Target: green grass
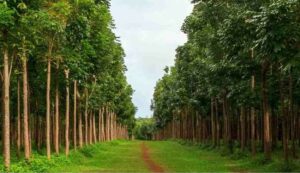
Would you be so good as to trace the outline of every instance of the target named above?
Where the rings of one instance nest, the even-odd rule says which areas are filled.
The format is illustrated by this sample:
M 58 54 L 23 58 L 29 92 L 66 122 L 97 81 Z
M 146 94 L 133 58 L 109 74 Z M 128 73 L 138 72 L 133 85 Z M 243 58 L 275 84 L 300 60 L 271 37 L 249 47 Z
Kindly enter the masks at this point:
M 166 172 L 278 172 L 295 171 L 300 173 L 300 160 L 293 160 L 288 168 L 283 161 L 282 152 L 272 152 L 272 160 L 265 163 L 263 153 L 258 153 L 254 159 L 250 156 L 249 152 L 242 152 L 235 147 L 234 154 L 223 156 L 225 151 L 221 148 L 212 148 L 208 145 L 197 145 L 190 143 L 174 141 L 145 141 L 146 146 L 149 148 L 150 157 L 159 165 L 164 168 Z M 28 164 L 23 159 L 19 160 L 14 157 L 12 159 L 11 172 L 150 172 L 142 159 L 141 146 L 142 141 L 121 141 L 106 142 L 85 147 L 76 151 L 71 151 L 67 159 L 63 153 L 57 156 L 53 155 L 49 162 L 44 154 L 33 153 L 32 158 Z M 3 166 L 0 166 L 0 172 L 4 171 Z
M 272 160 L 268 161 L 265 160 L 264 157 L 263 153 L 259 153 L 253 158 L 249 155 L 246 157 L 239 159 L 235 161 L 239 166 L 241 169 L 248 170 L 252 172 L 300 172 L 300 160 L 298 159 L 291 159 L 289 163 L 285 163 L 284 158 L 283 160 L 283 155 L 282 151 L 273 151 L 272 154 Z
M 147 144 L 151 150 L 152 157 L 162 166 L 164 167 L 167 172 L 228 172 L 233 170 L 234 165 L 229 162 L 227 158 L 221 157 L 219 153 L 204 150 L 200 150 L 199 147 L 193 146 L 182 145 L 177 142 L 169 141 L 161 141 L 157 142 L 147 142 Z
M 120 141 L 115 141 L 111 142 L 97 144 L 92 146 L 86 147 L 78 151 L 74 151 L 70 153 L 70 157 L 68 158 L 69 162 L 68 164 L 63 163 L 56 166 L 49 171 L 52 172 L 66 172 L 64 171 L 71 172 L 149 172 L 144 162 L 141 158 L 140 147 L 140 142 Z
M 148 147 L 150 145 L 152 157 L 169 172 L 300 172 L 300 159 L 291 160 L 289 164 L 286 164 L 283 159 L 283 153 L 278 151 L 272 151 L 272 160 L 267 162 L 264 159 L 263 153 L 258 153 L 256 157 L 252 158 L 249 152 L 242 152 L 237 148 L 234 149 L 234 154 L 222 156 L 224 152 L 222 148 L 212 148 L 206 144 L 201 146 L 190 143 L 186 143 L 170 141 L 161 141 L 157 142 L 147 142 Z

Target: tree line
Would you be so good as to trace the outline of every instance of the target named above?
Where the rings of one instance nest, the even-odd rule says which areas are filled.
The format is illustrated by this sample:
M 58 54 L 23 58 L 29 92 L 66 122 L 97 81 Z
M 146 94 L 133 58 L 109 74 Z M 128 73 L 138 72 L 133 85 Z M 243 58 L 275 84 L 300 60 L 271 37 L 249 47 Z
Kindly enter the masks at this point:
M 283 151 L 285 162 L 297 157 L 300 144 L 300 119 L 299 112 L 300 66 L 299 62 L 300 56 L 300 0 L 255 0 L 251 1 L 229 0 L 193 0 L 194 6 L 193 12 L 186 19 L 181 30 L 187 34 L 188 40 L 183 46 L 178 47 L 174 66 L 165 68 L 165 75 L 157 83 L 153 97 L 152 107 L 156 121 L 156 126 L 159 130 L 156 135 L 156 139 L 163 139 L 174 138 L 195 141 L 210 145 L 214 147 L 224 147 L 231 154 L 234 146 L 239 146 L 242 151 L 250 150 L 253 156 L 258 152 L 263 152 L 265 160 L 271 160 L 273 151 L 278 148 Z
M 133 89 L 127 82 L 125 75 L 126 67 L 124 63 L 124 52 L 118 39 L 113 32 L 114 24 L 109 10 L 110 4 L 109 0 L 13 0 L 1 0 L 0 5 L 0 26 L 1 72 L 2 110 L 1 114 L 3 157 L 5 167 L 9 169 L 12 149 L 16 148 L 16 155 L 20 158 L 24 155 L 26 160 L 30 161 L 32 150 L 43 152 L 46 148 L 47 159 L 51 159 L 52 149 L 57 154 L 63 150 L 67 156 L 71 147 L 75 149 L 92 143 L 120 138 L 127 138 L 128 134 L 132 128 L 134 121 L 135 108 L 132 102 Z

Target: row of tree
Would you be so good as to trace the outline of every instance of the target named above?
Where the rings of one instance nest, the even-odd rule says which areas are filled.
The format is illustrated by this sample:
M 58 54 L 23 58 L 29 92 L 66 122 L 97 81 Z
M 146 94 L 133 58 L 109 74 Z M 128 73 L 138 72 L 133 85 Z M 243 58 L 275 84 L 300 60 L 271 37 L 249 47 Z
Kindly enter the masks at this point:
M 157 127 L 162 130 L 155 136 L 160 139 L 171 138 L 179 138 L 199 141 L 216 146 L 224 146 L 232 152 L 232 147 L 237 142 L 243 151 L 248 149 L 255 155 L 259 146 L 264 153 L 265 159 L 271 159 L 272 150 L 278 147 L 283 148 L 285 161 L 288 161 L 291 156 L 295 157 L 300 144 L 300 119 L 299 110 L 300 102 L 299 98 L 300 80 L 300 0 L 255 0 L 251 1 L 229 0 L 194 0 L 194 9 L 191 15 L 186 18 L 182 28 L 183 32 L 187 34 L 188 40 L 184 45 L 178 48 L 174 67 L 164 69 L 166 73 L 157 83 L 152 104 Z
M 74 149 L 93 142 L 121 138 L 127 138 L 127 129 L 131 130 L 134 122 L 135 107 L 132 102 L 132 88 L 127 82 L 125 75 L 126 68 L 124 64 L 124 53 L 120 43 L 112 31 L 115 27 L 109 10 L 110 4 L 108 0 L 2 0 L 0 4 L 0 40 L 1 58 L 0 62 L 2 70 L 1 75 L 2 106 L 3 110 L 1 114 L 3 153 L 5 167 L 9 168 L 10 164 L 11 148 L 16 146 L 18 157 L 24 150 L 25 159 L 29 161 L 32 149 L 42 150 L 45 145 L 48 159 L 50 159 L 52 147 L 58 155 L 61 149 L 60 145 L 65 145 L 65 154 L 69 154 L 70 142 Z
M 133 130 L 134 139 L 145 140 L 152 140 L 155 129 L 154 122 L 152 118 L 137 118 L 135 124 L 135 126 Z

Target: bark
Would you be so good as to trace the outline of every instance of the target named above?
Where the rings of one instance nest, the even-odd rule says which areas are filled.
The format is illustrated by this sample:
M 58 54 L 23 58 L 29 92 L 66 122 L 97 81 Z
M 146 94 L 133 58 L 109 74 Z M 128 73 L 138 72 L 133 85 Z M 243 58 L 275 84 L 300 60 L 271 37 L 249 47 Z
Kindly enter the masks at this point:
M 223 136 L 224 144 L 227 145 L 228 143 L 228 120 L 226 108 L 226 96 L 224 96 L 223 101 L 222 110 L 223 108 L 222 112 L 223 110 L 223 124 L 224 122 L 223 127 Z
M 218 101 L 216 101 L 215 108 L 216 113 L 215 111 L 216 123 L 216 143 L 218 147 L 220 144 L 220 125 L 219 118 L 218 105 Z
M 241 120 L 241 150 L 244 150 L 245 149 L 246 141 L 246 132 L 245 134 L 246 126 L 245 115 L 245 111 L 244 107 L 241 107 L 241 118 L 240 116 Z
M 47 158 L 50 159 L 51 157 L 51 148 L 50 137 L 51 133 L 50 128 L 50 96 L 51 78 L 51 60 L 52 59 L 48 58 L 47 63 L 47 81 L 46 98 L 46 142 L 47 154 Z
M 102 135 L 101 133 L 102 123 L 101 117 L 102 113 L 102 109 L 99 109 L 98 116 L 98 140 L 100 143 Z
M 55 132 L 54 139 L 55 143 L 54 147 L 55 145 L 55 150 L 56 154 L 59 154 L 59 94 L 58 81 L 58 77 L 57 79 L 56 83 L 55 100 Z M 57 69 L 56 75 L 58 76 L 58 66 L 57 64 L 57 68 L 56 71 Z
M 214 100 L 215 99 L 211 98 L 211 127 L 212 141 L 214 146 L 216 146 L 216 142 L 215 138 L 216 140 L 215 135 L 215 121 L 214 106 Z
M 251 148 L 252 156 L 255 156 L 256 154 L 256 127 L 255 123 L 256 119 L 256 114 L 255 109 L 252 105 L 250 112 L 251 110 Z M 255 78 L 254 73 L 251 78 L 251 92 L 254 93 L 255 87 Z M 252 60 L 254 57 L 254 52 L 252 48 Z
M 89 116 L 89 124 L 88 122 L 89 126 L 89 144 L 92 144 L 93 137 L 93 133 L 92 126 L 93 128 L 92 123 L 92 113 L 93 115 L 92 111 Z
M 256 113 L 254 108 L 252 106 L 251 111 L 251 148 L 252 156 L 255 156 L 256 154 L 256 123 L 255 125 L 256 119 Z
M 70 103 L 69 98 L 70 100 L 69 85 L 69 70 L 65 70 L 65 75 L 67 83 L 66 88 L 66 114 L 65 116 L 66 120 L 65 124 L 66 122 L 65 133 L 65 153 L 67 157 L 69 154 L 69 121 L 70 111 L 69 113 L 70 109 Z
M 82 148 L 83 146 L 83 140 L 82 125 L 82 114 L 80 111 L 79 116 L 79 147 Z
M 95 144 L 97 141 L 96 127 L 95 117 L 95 113 L 93 113 L 92 122 L 93 120 L 93 140 Z
M 10 164 L 10 86 L 9 67 L 9 61 L 8 50 L 7 46 L 4 46 L 3 49 L 3 75 L 3 122 L 3 151 L 4 165 L 7 170 L 9 170 Z M 5 30 L 3 33 L 3 37 L 5 40 L 7 36 L 7 32 Z
M 101 119 L 101 133 L 102 137 L 101 135 L 101 141 L 105 141 L 105 129 L 104 114 L 105 110 L 103 106 L 102 110 Z
M 264 129 L 264 151 L 265 159 L 269 160 L 271 159 L 271 155 L 270 136 L 270 109 L 269 104 L 268 93 L 267 78 L 266 80 L 268 70 L 268 66 L 267 62 L 265 62 L 263 63 L 262 72 L 262 89 L 263 107 L 263 111 Z
M 86 88 L 85 93 L 85 111 L 84 115 L 85 121 L 85 144 L 88 144 L 88 92 Z
M 42 123 L 41 118 L 39 115 L 37 118 L 38 123 L 38 127 L 36 128 L 38 128 L 37 135 L 37 147 L 40 152 L 42 140 L 42 133 L 43 135 L 42 130 Z
M 294 115 L 293 98 L 293 85 L 292 68 L 289 73 L 289 103 L 288 108 L 289 110 L 287 119 L 290 124 L 290 136 L 292 143 L 291 149 L 293 158 L 296 158 L 296 154 L 295 139 L 294 141 L 295 135 L 295 122 Z
M 22 61 L 23 73 L 23 108 L 24 132 L 24 149 L 25 159 L 28 160 L 29 160 L 30 156 L 30 151 L 29 136 L 29 132 L 28 115 L 28 82 L 27 65 L 27 61 L 24 56 Z
M 18 84 L 17 99 L 17 113 L 18 111 L 17 118 L 17 157 L 20 158 L 20 154 L 21 142 L 21 107 L 20 103 L 21 105 L 20 100 L 20 81 L 18 78 Z
M 73 136 L 74 148 L 76 151 L 77 143 L 77 135 L 76 133 L 77 129 L 76 125 L 77 121 L 76 123 L 77 119 L 77 82 L 75 79 L 74 84 L 74 103 L 73 118 Z

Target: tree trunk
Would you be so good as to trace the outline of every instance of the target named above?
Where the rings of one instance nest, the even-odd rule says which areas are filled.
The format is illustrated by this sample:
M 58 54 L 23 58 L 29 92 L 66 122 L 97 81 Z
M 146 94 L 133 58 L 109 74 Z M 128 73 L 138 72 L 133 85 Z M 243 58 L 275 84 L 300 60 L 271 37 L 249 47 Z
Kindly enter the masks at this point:
M 102 123 L 101 117 L 102 113 L 102 109 L 99 109 L 98 116 L 98 140 L 100 143 L 102 135 L 101 133 Z
M 27 61 L 24 56 L 22 61 L 23 73 L 23 107 L 24 131 L 24 145 L 25 159 L 28 160 L 29 160 L 30 156 L 29 135 L 28 115 L 28 82 L 27 65 Z
M 76 123 L 77 117 L 77 82 L 75 79 L 74 84 L 74 103 L 73 118 L 73 136 L 74 148 L 76 151 L 77 143 L 77 135 L 76 133 L 77 129 L 76 125 L 77 121 Z
M 224 122 L 223 127 L 223 140 L 225 145 L 229 144 L 228 143 L 228 127 L 227 123 L 228 125 L 228 120 L 226 108 L 226 96 L 224 96 L 223 101 L 222 109 L 223 113 L 223 124 Z
M 5 45 L 3 48 L 3 67 L 3 97 L 2 95 L 3 99 L 3 151 L 4 165 L 7 170 L 9 170 L 10 164 L 10 85 L 9 66 L 9 62 L 8 49 Z M 5 40 L 7 36 L 7 32 L 5 30 L 3 33 L 3 37 Z
M 95 144 L 97 141 L 96 127 L 95 117 L 95 113 L 93 113 L 92 122 L 93 120 L 93 134 L 94 140 L 93 138 Z
M 65 136 L 65 153 L 67 157 L 69 154 L 69 120 L 70 112 L 69 114 L 70 108 L 69 104 L 70 105 L 69 101 L 70 97 L 69 90 L 69 70 L 65 70 L 66 82 L 67 80 L 66 89 L 66 114 L 65 116 L 66 120 L 65 125 L 66 123 Z
M 81 149 L 83 146 L 83 140 L 82 125 L 82 114 L 80 110 L 79 119 L 79 145 Z
M 54 137 L 55 145 L 55 150 L 56 154 L 59 154 L 59 90 L 58 86 L 59 88 L 58 77 L 56 82 L 55 101 L 55 133 Z M 57 68 L 56 71 L 57 69 L 56 75 L 58 76 L 58 66 L 57 64 Z
M 17 120 L 17 157 L 20 158 L 21 141 L 21 107 L 20 103 L 21 105 L 20 100 L 20 81 L 18 77 L 18 84 L 17 99 L 17 113 L 18 111 Z
M 268 69 L 266 62 L 264 62 L 262 69 L 262 89 L 263 105 L 263 109 L 264 127 L 264 151 L 265 159 L 270 160 L 271 158 L 271 154 L 270 137 L 270 112 L 268 96 L 268 89 L 266 76 L 268 71 L 267 69 Z
M 92 117 L 93 113 L 92 110 L 89 116 L 89 124 L 88 122 L 89 126 L 89 144 L 92 144 L 93 138 L 93 132 Z
M 105 128 L 104 117 L 105 109 L 103 106 L 101 116 L 101 133 L 102 137 L 101 135 L 101 141 L 105 141 Z
M 85 121 L 85 144 L 88 144 L 88 92 L 86 88 L 85 93 L 85 111 L 84 115 Z
M 255 131 L 256 133 L 256 127 L 255 123 L 256 119 L 256 114 L 255 109 L 252 105 L 251 110 L 251 148 L 252 156 L 254 157 L 256 154 L 256 136 Z M 253 74 L 251 78 L 251 91 L 254 95 L 255 89 L 255 75 Z M 252 48 L 251 55 L 252 60 L 254 57 L 254 51 Z
M 51 62 L 50 58 L 48 58 L 47 63 L 47 81 L 46 98 L 46 142 L 47 154 L 47 158 L 50 159 L 51 157 L 51 148 L 50 137 L 51 133 L 50 128 L 50 98 L 51 76 Z
M 213 146 L 216 146 L 215 133 L 215 121 L 214 106 L 214 100 L 215 99 L 211 98 L 211 132 L 212 136 L 211 134 Z
M 241 150 L 244 150 L 245 149 L 246 141 L 246 135 L 245 131 L 246 129 L 245 125 L 246 127 L 245 115 L 245 111 L 244 107 L 241 107 L 241 116 L 240 114 L 241 122 L 241 127 L 240 125 L 241 129 Z

